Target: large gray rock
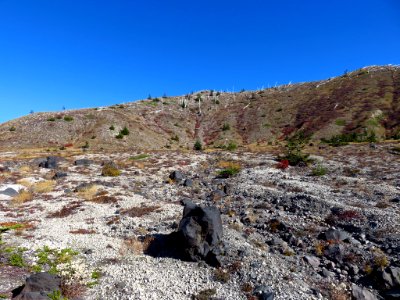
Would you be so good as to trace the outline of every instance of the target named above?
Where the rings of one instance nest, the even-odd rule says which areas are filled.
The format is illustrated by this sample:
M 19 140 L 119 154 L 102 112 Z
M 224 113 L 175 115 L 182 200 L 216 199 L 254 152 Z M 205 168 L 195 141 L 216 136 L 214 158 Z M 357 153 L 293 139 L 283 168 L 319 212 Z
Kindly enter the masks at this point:
M 179 171 L 174 171 L 170 173 L 169 178 L 174 181 L 177 182 L 181 182 L 184 178 L 183 174 Z
M 327 240 L 328 241 L 344 241 L 349 239 L 350 237 L 350 235 L 346 232 L 345 231 L 331 228 L 328 230 L 322 235 L 323 239 Z
M 77 159 L 79 160 L 75 160 L 74 165 L 79 166 L 88 166 L 92 164 L 93 162 L 92 160 L 86 159 Z
M 19 300 L 49 300 L 48 294 L 50 294 L 55 291 L 60 290 L 60 278 L 54 275 L 44 272 L 42 273 L 37 273 L 32 275 L 27 278 L 25 284 L 21 287 L 14 290 L 12 299 Z
M 205 207 L 200 207 L 189 201 L 184 202 L 185 207 L 183 213 L 183 217 L 180 222 L 178 230 L 183 239 L 184 251 L 188 258 L 194 261 L 204 260 L 209 264 L 215 266 L 219 266 L 220 264 L 218 257 L 221 251 L 223 230 L 220 212 L 217 207 L 213 206 Z
M 358 300 L 378 300 L 378 298 L 371 292 L 365 288 L 361 287 L 357 285 L 353 284 L 352 287 L 352 295 L 353 299 Z
M 57 164 L 60 159 L 59 157 L 51 156 L 50 156 L 46 158 L 46 160 L 39 163 L 39 167 L 51 169 L 55 169 L 57 168 Z
M 18 193 L 15 189 L 11 188 L 6 188 L 5 190 L 1 191 L 0 190 L 0 194 L 12 197 L 18 194 Z

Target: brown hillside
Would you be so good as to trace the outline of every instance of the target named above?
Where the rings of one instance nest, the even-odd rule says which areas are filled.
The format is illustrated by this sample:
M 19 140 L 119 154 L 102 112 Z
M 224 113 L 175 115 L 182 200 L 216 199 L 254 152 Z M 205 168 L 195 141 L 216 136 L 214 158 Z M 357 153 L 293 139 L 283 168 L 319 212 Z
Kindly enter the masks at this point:
M 132 149 L 192 148 L 195 141 L 199 138 L 208 147 L 223 146 L 232 141 L 239 145 L 255 143 L 274 143 L 299 130 L 312 135 L 313 139 L 328 138 L 336 134 L 352 132 L 373 132 L 380 138 L 387 138 L 400 134 L 400 66 L 375 66 L 360 69 L 338 77 L 316 82 L 287 85 L 256 91 L 247 91 L 239 93 L 221 93 L 205 91 L 186 96 L 146 100 L 107 107 L 66 111 L 57 113 L 35 113 L 0 125 L 0 149 L 61 147 L 69 144 L 78 147 L 88 144 L 91 149 Z M 115 138 L 125 125 L 131 133 L 120 139 Z M 115 129 L 109 130 L 112 125 Z

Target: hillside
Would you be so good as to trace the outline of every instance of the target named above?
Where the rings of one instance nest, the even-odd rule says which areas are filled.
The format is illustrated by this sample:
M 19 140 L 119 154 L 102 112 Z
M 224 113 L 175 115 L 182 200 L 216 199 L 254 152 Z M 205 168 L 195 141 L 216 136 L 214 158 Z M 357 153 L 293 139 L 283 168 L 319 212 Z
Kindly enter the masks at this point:
M 92 149 L 135 149 L 192 148 L 194 143 L 198 139 L 208 147 L 220 147 L 232 142 L 238 145 L 259 144 L 274 144 L 297 131 L 301 131 L 318 140 L 339 134 L 352 132 L 374 134 L 378 139 L 398 137 L 400 129 L 400 66 L 372 66 L 347 73 L 341 76 L 320 81 L 275 87 L 257 91 L 247 91 L 232 93 L 205 91 L 178 97 L 166 97 L 121 104 L 108 107 L 65 111 L 57 113 L 36 113 L 4 123 L 0 125 L 0 149 L 61 147 L 67 145 L 80 147 L 86 144 Z M 115 138 L 125 125 L 131 133 L 120 139 Z

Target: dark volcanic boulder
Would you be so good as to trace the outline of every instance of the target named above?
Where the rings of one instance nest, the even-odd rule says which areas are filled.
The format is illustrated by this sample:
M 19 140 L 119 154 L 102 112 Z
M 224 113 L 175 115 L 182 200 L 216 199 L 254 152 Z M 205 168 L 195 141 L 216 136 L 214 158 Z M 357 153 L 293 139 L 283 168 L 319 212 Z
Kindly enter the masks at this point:
M 2 191 L 0 191 L 0 194 L 12 197 L 18 194 L 18 192 L 14 189 L 9 187 L 9 188 L 6 189 Z
M 183 174 L 179 171 L 174 171 L 170 173 L 169 178 L 174 181 L 177 182 L 181 182 L 184 178 Z
M 44 272 L 42 273 L 37 273 L 30 276 L 26 279 L 26 283 L 22 286 L 14 290 L 12 299 L 21 300 L 47 300 L 49 299 L 48 295 L 55 291 L 60 290 L 60 278 L 54 275 Z
M 180 222 L 178 231 L 183 239 L 184 251 L 190 260 L 197 261 L 204 260 L 209 264 L 215 266 L 219 266 L 220 264 L 218 257 L 221 251 L 223 230 L 220 212 L 217 207 L 213 206 L 205 207 L 200 207 L 189 201 L 184 201 L 185 206 L 182 219 Z
M 92 160 L 86 159 L 77 159 L 79 160 L 75 160 L 74 165 L 77 166 L 88 166 L 92 164 L 93 162 Z
M 59 160 L 59 158 L 54 156 L 50 156 L 46 158 L 46 160 L 39 163 L 39 167 L 51 169 L 53 169 L 57 168 L 57 164 Z

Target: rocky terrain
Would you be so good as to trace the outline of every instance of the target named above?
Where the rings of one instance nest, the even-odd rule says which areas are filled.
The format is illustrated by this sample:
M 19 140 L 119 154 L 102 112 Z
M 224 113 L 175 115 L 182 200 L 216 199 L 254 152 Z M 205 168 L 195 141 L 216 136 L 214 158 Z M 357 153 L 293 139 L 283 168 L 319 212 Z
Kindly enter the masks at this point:
M 88 147 L 99 150 L 164 149 L 192 149 L 196 139 L 209 148 L 226 148 L 230 145 L 244 146 L 251 145 L 276 145 L 295 132 L 302 131 L 316 141 L 344 134 L 353 134 L 357 136 L 345 136 L 354 140 L 369 140 L 395 138 L 400 138 L 400 67 L 391 65 L 366 67 L 334 78 L 313 82 L 283 85 L 252 91 L 230 92 L 206 90 L 176 97 L 164 96 L 145 100 L 95 108 L 48 113 L 35 113 L 0 125 L 0 149 L 42 148 L 81 147 Z M 120 134 L 125 127 L 130 131 L 129 135 Z
M 229 92 L 203 91 L 178 97 L 163 97 L 105 107 L 49 113 L 35 113 L 0 125 L 0 299 L 74 300 L 83 299 L 195 299 L 263 299 L 350 299 L 365 300 L 400 299 L 400 66 L 371 66 L 318 82 L 291 84 L 253 91 Z
M 308 146 L 300 150 L 311 155 L 307 163 L 290 166 L 276 158 L 286 150 L 275 146 L 257 152 L 243 149 L 235 151 L 95 151 L 69 148 L 51 153 L 37 150 L 2 152 L 0 158 L 0 229 L 2 241 L 0 247 L 0 298 L 11 299 L 13 289 L 15 299 L 25 299 L 14 290 L 23 284 L 27 276 L 45 271 L 61 275 L 61 293 L 70 299 L 400 299 L 400 176 L 399 144 L 395 142 L 377 144 L 361 143 L 338 147 Z M 219 243 L 207 242 L 217 250 L 217 261 L 213 263 L 201 258 L 194 262 L 180 255 L 183 245 L 174 238 L 182 226 L 183 205 L 190 201 L 203 207 L 216 207 L 221 214 L 223 238 L 212 235 Z M 38 299 L 63 299 L 61 294 L 49 287 L 53 291 Z M 210 223 L 209 229 L 218 235 L 218 225 Z

